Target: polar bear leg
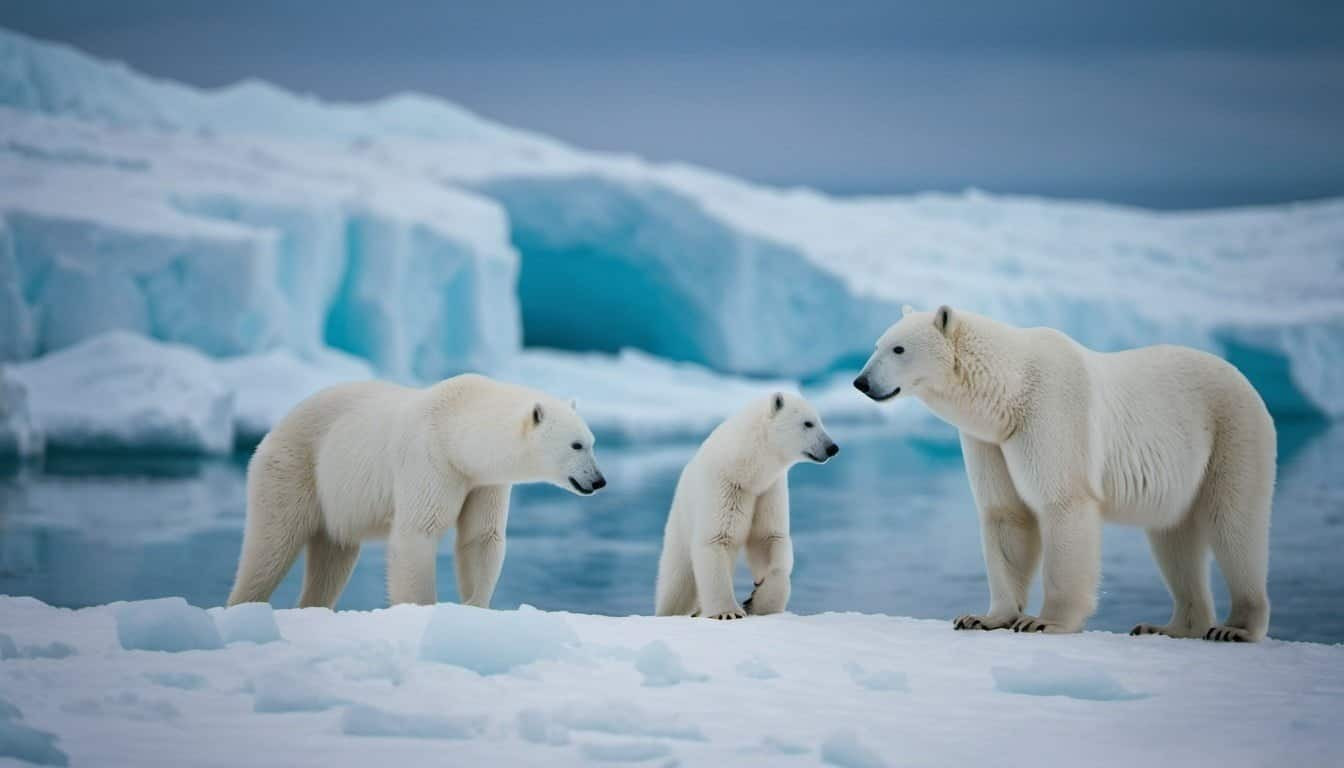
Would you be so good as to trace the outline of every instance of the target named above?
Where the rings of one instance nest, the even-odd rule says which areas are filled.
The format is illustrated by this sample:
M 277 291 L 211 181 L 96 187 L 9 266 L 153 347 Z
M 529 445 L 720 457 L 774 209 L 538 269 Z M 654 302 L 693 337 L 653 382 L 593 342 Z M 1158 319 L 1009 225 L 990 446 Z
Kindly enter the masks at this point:
M 963 615 L 954 620 L 954 629 L 990 629 L 1009 628 L 1024 615 L 1030 586 L 1040 561 L 1041 535 L 1036 518 L 1019 496 L 1014 486 L 1001 450 L 998 446 L 982 442 L 963 434 L 961 438 L 964 459 L 981 522 L 982 551 L 989 583 L 990 603 L 987 615 Z
M 267 601 L 296 559 L 301 548 L 318 529 L 321 515 L 312 471 L 305 461 L 283 451 L 275 451 L 270 443 L 264 442 L 248 465 L 248 504 L 242 548 L 234 585 L 227 601 L 228 605 Z
M 745 613 L 737 603 L 733 590 L 733 567 L 736 551 L 728 542 L 719 541 L 691 545 L 691 561 L 700 608 L 700 616 L 718 619 L 732 619 L 745 617 Z
M 387 544 L 387 580 L 389 600 L 392 605 L 404 603 L 427 605 L 437 603 L 436 576 L 436 560 L 438 544 L 438 537 L 409 526 L 396 527 L 395 523 Z
M 659 616 L 690 615 L 696 611 L 697 605 L 696 585 L 687 545 L 674 530 L 669 530 L 659 562 L 656 590 L 655 614 Z
M 748 562 L 755 587 L 751 596 L 742 606 L 749 614 L 763 615 L 785 611 L 791 592 L 791 573 L 793 565 L 793 551 L 789 530 L 789 504 L 786 478 L 781 478 L 757 499 L 746 546 Z
M 1040 518 L 1044 556 L 1043 574 L 1044 602 L 1039 618 L 1025 616 L 1014 623 L 1013 630 L 1025 632 L 1071 633 L 1080 631 L 1095 608 L 1097 587 L 1100 575 L 1102 517 L 1097 501 L 1086 499 L 1067 504 L 1052 505 L 1046 508 Z
M 505 534 L 511 487 L 507 485 L 477 487 L 468 494 L 458 518 L 455 546 L 455 569 L 462 604 L 488 608 L 500 574 L 505 554 Z
M 359 555 L 360 547 L 358 543 L 348 545 L 337 542 L 329 537 L 325 531 L 319 530 L 308 542 L 305 558 L 305 573 L 299 603 L 299 607 L 323 607 L 332 608 L 346 585 Z
M 1170 621 L 1164 626 L 1141 624 L 1130 631 L 1133 635 L 1162 634 L 1174 637 L 1202 637 L 1213 623 L 1213 600 L 1209 584 L 1208 552 L 1209 544 L 1206 527 L 1200 516 L 1190 513 L 1183 522 L 1171 528 L 1147 530 L 1147 534 L 1154 557 L 1158 564 L 1173 601 L 1173 611 Z
M 1211 522 L 1211 542 L 1214 554 L 1227 585 L 1231 601 L 1230 613 L 1222 625 L 1212 627 L 1206 635 L 1207 639 L 1230 641 L 1258 641 L 1264 638 L 1269 624 L 1270 604 L 1266 589 L 1268 562 L 1268 545 L 1270 510 L 1273 486 L 1272 465 L 1266 478 L 1259 468 L 1249 469 L 1238 478 L 1230 474 L 1222 479 L 1205 512 Z

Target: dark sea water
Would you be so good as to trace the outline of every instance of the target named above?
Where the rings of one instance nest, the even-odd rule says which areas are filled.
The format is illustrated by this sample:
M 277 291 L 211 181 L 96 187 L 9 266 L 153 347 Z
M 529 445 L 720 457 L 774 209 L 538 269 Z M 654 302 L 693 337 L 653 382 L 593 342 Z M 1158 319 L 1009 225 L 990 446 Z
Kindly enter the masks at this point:
M 220 605 L 230 589 L 241 538 L 244 510 L 245 457 L 207 460 L 164 457 L 48 456 L 44 465 L 0 469 L 0 594 L 34 596 L 50 604 L 72 607 L 174 595 L 200 606 Z M 976 516 L 958 451 L 947 444 L 916 444 L 897 435 L 833 430 L 844 451 L 828 466 L 799 465 L 791 473 L 793 529 L 796 552 L 792 612 L 857 611 L 944 619 L 985 608 L 988 600 Z M 610 487 L 586 499 L 543 485 L 516 489 L 508 532 L 508 554 L 493 605 L 510 608 L 523 602 L 547 609 L 619 615 L 650 613 L 663 523 L 678 473 L 695 447 L 689 444 L 598 449 Z M 1270 635 L 1279 639 L 1344 642 L 1344 476 L 1339 458 L 1344 450 L 1344 427 L 1307 423 L 1280 423 L 1280 466 L 1272 530 Z M 1139 621 L 1165 622 L 1171 606 L 1141 530 L 1109 526 L 1105 533 L 1101 603 L 1088 628 L 1125 631 Z M 384 546 L 368 542 L 338 608 L 367 609 L 385 605 Z M 438 561 L 439 599 L 456 600 L 450 539 L 443 542 Z M 300 562 L 272 598 L 279 608 L 296 603 L 302 566 Z M 1215 568 L 1214 581 L 1220 616 L 1227 597 Z M 751 585 L 743 567 L 738 590 L 744 599 Z

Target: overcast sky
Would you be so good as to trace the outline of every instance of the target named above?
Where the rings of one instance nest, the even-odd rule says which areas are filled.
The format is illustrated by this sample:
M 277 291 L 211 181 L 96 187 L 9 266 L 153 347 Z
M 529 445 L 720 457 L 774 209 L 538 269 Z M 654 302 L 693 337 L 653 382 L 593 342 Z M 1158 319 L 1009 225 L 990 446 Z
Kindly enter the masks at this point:
M 839 193 L 965 188 L 1103 198 L 1165 208 L 1279 201 L 1344 193 L 1344 1 L 1220 3 L 1178 0 L 965 2 L 594 2 L 203 2 L 185 0 L 106 2 L 0 0 L 0 25 L 125 61 L 146 72 L 208 87 L 254 76 L 329 99 L 364 100 L 408 89 L 439 95 L 503 122 L 549 134 L 580 146 L 634 152 L 653 159 L 689 161 L 765 182 L 809 185 Z

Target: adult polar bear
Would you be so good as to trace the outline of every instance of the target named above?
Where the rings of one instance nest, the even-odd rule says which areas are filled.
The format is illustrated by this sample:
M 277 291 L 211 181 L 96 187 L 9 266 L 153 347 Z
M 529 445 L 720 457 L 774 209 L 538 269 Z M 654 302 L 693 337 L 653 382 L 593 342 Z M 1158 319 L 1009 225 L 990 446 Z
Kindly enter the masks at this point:
M 909 313 L 884 333 L 854 385 L 876 401 L 911 394 L 960 430 L 963 454 L 981 520 L 983 551 L 991 593 L 988 615 L 957 618 L 955 627 L 1056 632 L 1078 632 L 1095 607 L 1101 555 L 1101 521 L 1143 526 L 1174 602 L 1172 618 L 1163 626 L 1140 624 L 1132 632 L 1252 642 L 1264 638 L 1270 614 L 1266 586 L 1270 508 L 1275 475 L 1275 427 L 1260 396 L 1233 366 L 1207 353 L 1165 345 L 1104 355 L 1085 348 L 1058 331 L 1043 328 L 1019 329 L 945 306 L 933 313 Z M 1206 558 L 1211 547 L 1232 595 L 1227 621 L 1215 627 Z M 1027 593 L 1043 547 L 1044 602 L 1039 618 L 1025 615 Z
M 306 567 L 299 605 L 333 607 L 353 568 L 363 538 L 387 538 L 387 585 L 391 603 L 435 603 L 435 562 L 439 537 L 456 527 L 455 564 L 462 603 L 488 608 L 503 562 L 510 485 L 545 480 L 585 496 L 606 485 L 593 454 L 594 436 L 571 405 L 540 392 L 468 373 L 422 390 L 374 381 L 340 385 L 319 392 L 297 405 L 261 442 L 249 463 L 247 520 L 237 576 L 228 604 L 267 600 L 306 544 Z
M 660 616 L 697 614 L 713 619 L 738 619 L 747 615 L 785 611 L 790 594 L 793 553 L 790 535 L 787 470 L 804 459 L 823 464 L 840 450 L 827 433 L 815 409 L 801 397 L 776 393 L 753 402 L 715 428 L 697 451 L 679 477 L 667 523 L 657 577 L 655 613 Z M 745 543 L 755 588 L 746 606 L 739 606 L 733 591 L 733 570 L 738 553 Z

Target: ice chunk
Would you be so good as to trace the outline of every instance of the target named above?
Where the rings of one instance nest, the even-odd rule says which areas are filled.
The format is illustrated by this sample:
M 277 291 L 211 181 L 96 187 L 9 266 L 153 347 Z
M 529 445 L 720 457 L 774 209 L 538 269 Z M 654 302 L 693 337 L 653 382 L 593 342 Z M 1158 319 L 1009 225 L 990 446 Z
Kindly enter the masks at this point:
M 56 737 L 52 734 L 29 727 L 20 722 L 22 714 L 18 707 L 0 696 L 0 757 L 7 757 L 33 764 L 63 766 L 69 765 L 68 756 L 56 746 Z
M 684 722 L 679 718 L 671 718 L 650 714 L 631 701 L 611 700 L 596 706 L 578 704 L 572 705 L 556 712 L 553 721 L 571 730 L 608 733 L 615 735 L 642 736 L 698 741 L 704 740 L 704 735 L 698 726 Z
M 220 609 L 212 609 L 211 612 L 224 644 L 243 641 L 259 644 L 282 640 L 277 626 L 272 608 L 269 603 L 246 603 Z
M 180 596 L 117 604 L 113 608 L 119 643 L 123 649 L 177 652 L 192 650 L 210 650 L 222 647 L 222 642 L 215 624 L 204 610 L 190 605 Z
M 856 662 L 850 661 L 844 666 L 847 672 L 856 685 L 872 690 L 887 691 L 909 691 L 906 675 L 898 670 L 886 669 L 868 670 Z
M 551 718 L 543 711 L 536 709 L 527 709 L 519 712 L 517 716 L 517 730 L 520 737 L 531 743 L 555 746 L 562 746 L 570 743 L 569 731 L 565 726 L 552 722 Z
M 495 611 L 475 607 L 444 603 L 436 606 L 422 638 L 420 648 L 420 659 L 464 667 L 485 675 L 505 673 L 519 666 L 546 659 L 560 659 L 579 641 L 563 616 L 542 612 L 525 605 L 515 611 Z
M 374 373 L 368 364 L 359 359 L 333 352 L 324 354 L 318 363 L 303 361 L 286 350 L 275 350 L 264 354 L 220 359 L 216 365 L 221 381 L 235 394 L 235 424 L 237 439 L 244 443 L 256 443 L 299 402 L 320 390 L 339 383 L 374 378 Z
M 856 732 L 851 729 L 843 729 L 831 733 L 821 744 L 820 753 L 823 762 L 843 768 L 882 768 L 887 764 L 872 749 L 861 743 Z
M 991 670 L 997 689 L 1004 692 L 1037 696 L 1061 696 L 1078 699 L 1098 701 L 1115 701 L 1147 698 L 1147 694 L 1131 692 L 1107 672 L 1093 664 L 1043 651 L 1036 654 L 1031 664 L 1024 668 L 993 666 Z
M 808 753 L 810 749 L 807 745 L 773 736 L 767 736 L 762 739 L 762 745 L 767 751 L 774 752 L 785 755 L 799 755 Z
M 118 693 L 105 695 L 101 697 L 90 697 L 73 700 L 62 705 L 62 711 L 75 715 L 102 717 L 116 717 L 125 719 L 149 722 L 171 721 L 180 718 L 180 712 L 170 701 L 145 698 L 135 691 L 127 690 Z
M 736 667 L 737 672 L 745 677 L 756 679 L 772 679 L 780 676 L 778 672 L 771 666 L 758 656 L 753 656 L 740 662 Z
M 374 737 L 448 739 L 469 739 L 480 735 L 485 729 L 486 717 L 475 717 L 395 712 L 368 705 L 356 705 L 346 709 L 341 720 L 341 730 L 345 735 Z
M 45 446 L 45 436 L 31 414 L 28 391 L 24 383 L 7 371 L 7 366 L 0 365 L 0 457 L 23 457 L 41 455 Z
M 48 447 L 99 450 L 133 448 L 146 450 L 224 453 L 233 448 L 233 394 L 216 376 L 213 363 L 195 350 L 181 345 L 156 343 L 130 333 L 110 332 L 29 363 L 9 367 L 10 373 L 27 387 L 33 418 L 46 435 Z
M 206 678 L 196 673 L 188 672 L 165 671 L 146 673 L 146 678 L 159 685 L 186 690 L 199 690 L 205 688 L 207 684 Z
M 666 744 L 650 741 L 623 741 L 621 742 L 586 743 L 580 747 L 583 756 L 589 760 L 599 762 L 640 762 L 668 756 L 670 751 Z
M 645 686 L 659 687 L 675 685 L 681 682 L 702 682 L 709 678 L 705 675 L 692 673 L 685 668 L 680 658 L 664 641 L 656 640 L 645 645 L 638 651 L 635 661 L 635 667 L 643 676 L 643 682 Z
M 311 673 L 297 674 L 292 671 L 280 669 L 252 678 L 254 701 L 253 711 L 260 713 L 277 713 L 321 711 L 346 704 L 344 700 L 330 694 L 311 678 Z
M 26 646 L 21 653 L 25 658 L 63 659 L 75 654 L 76 650 L 73 646 L 59 641 L 53 641 L 46 644 Z

